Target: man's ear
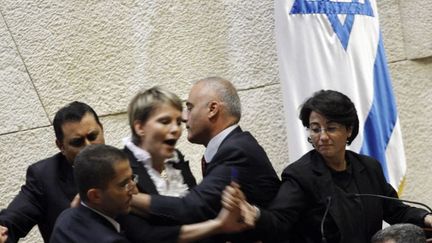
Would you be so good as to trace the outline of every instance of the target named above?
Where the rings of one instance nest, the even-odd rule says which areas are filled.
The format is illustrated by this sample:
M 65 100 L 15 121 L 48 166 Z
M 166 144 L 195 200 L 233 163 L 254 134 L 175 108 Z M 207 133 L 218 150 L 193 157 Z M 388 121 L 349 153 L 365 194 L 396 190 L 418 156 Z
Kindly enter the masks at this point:
M 64 153 L 64 146 L 62 142 L 56 139 L 55 141 L 56 145 L 61 152 L 63 155 Z
M 221 105 L 218 101 L 210 101 L 208 105 L 209 113 L 208 112 L 208 117 L 209 119 L 213 118 L 219 113 Z
M 348 136 L 346 137 L 350 138 L 352 134 L 353 128 L 353 126 L 351 126 L 348 128 L 347 129 Z
M 92 188 L 87 191 L 87 197 L 89 202 L 97 204 L 100 204 L 102 200 L 102 191 L 100 189 L 94 188 Z

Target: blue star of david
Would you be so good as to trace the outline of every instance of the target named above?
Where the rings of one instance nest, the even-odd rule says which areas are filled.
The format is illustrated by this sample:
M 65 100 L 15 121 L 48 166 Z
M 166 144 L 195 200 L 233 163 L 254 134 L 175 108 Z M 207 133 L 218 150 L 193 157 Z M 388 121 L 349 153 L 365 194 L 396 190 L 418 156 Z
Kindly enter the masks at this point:
M 360 3 L 359 0 L 351 0 L 351 2 L 336 2 L 336 0 L 295 0 L 292 8 L 290 14 L 326 14 L 330 22 L 333 29 L 340 41 L 345 50 L 347 49 L 349 39 L 352 28 L 354 21 L 355 15 L 364 15 L 373 17 L 373 11 L 371 6 L 369 0 L 364 0 L 364 3 Z M 342 24 L 338 17 L 338 14 L 342 14 L 347 15 L 343 24 Z

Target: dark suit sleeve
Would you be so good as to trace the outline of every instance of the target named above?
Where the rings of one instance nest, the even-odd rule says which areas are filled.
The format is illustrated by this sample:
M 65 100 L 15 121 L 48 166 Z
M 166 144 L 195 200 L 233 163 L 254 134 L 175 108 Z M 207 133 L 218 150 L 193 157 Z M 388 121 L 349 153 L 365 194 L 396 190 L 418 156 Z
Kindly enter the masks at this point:
M 22 187 L 20 192 L 13 200 L 6 209 L 2 210 L 0 214 L 0 224 L 6 226 L 8 229 L 8 242 L 17 242 L 19 238 L 25 237 L 28 233 L 37 223 L 44 214 L 44 211 L 42 206 L 43 202 L 42 200 L 43 196 L 43 188 L 38 184 L 38 180 L 35 172 L 34 167 L 30 166 L 27 171 L 26 178 L 26 183 Z
M 300 214 L 306 209 L 308 200 L 305 193 L 300 184 L 295 178 L 284 172 L 282 176 L 283 177 L 283 181 L 277 195 L 273 200 L 267 209 L 260 208 L 261 214 L 256 224 L 256 231 L 258 234 L 260 239 L 267 240 L 273 242 L 281 242 L 290 235 L 286 233 L 291 231 L 294 225 L 299 220 Z
M 223 164 L 214 168 L 205 178 L 200 184 L 191 189 L 185 197 L 181 198 L 156 195 L 152 195 L 151 201 L 150 212 L 150 217 L 162 218 L 176 224 L 187 224 L 204 221 L 204 220 L 216 217 L 221 207 L 221 193 L 230 182 L 230 167 Z

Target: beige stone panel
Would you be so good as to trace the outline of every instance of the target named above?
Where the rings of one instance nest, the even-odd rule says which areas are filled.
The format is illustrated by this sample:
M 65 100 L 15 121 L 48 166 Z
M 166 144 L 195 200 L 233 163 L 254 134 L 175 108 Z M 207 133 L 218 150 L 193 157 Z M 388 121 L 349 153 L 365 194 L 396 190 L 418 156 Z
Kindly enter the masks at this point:
M 243 130 L 251 132 L 267 153 L 275 169 L 279 176 L 289 159 L 288 154 L 288 148 L 285 121 L 285 117 L 283 112 L 282 95 L 279 84 L 255 89 L 241 91 L 240 94 L 242 105 L 242 118 L 240 123 Z
M 128 123 L 128 118 L 126 113 L 122 113 L 120 114 L 112 115 L 104 117 L 100 117 L 102 118 L 100 120 L 103 125 L 104 129 L 105 141 L 106 144 L 114 146 L 119 148 L 122 149 L 123 147 L 122 139 L 130 135 L 130 129 Z
M 137 48 L 146 41 L 147 29 L 135 29 L 134 21 L 142 21 L 135 18 L 137 13 L 145 10 L 132 1 L 21 1 L 5 0 L 2 5 L 2 11 L 14 37 L 47 111 L 51 118 L 61 106 L 74 100 L 81 100 L 91 105 L 101 114 L 117 113 L 125 110 L 124 105 L 134 90 L 134 85 L 144 85 L 148 83 L 138 69 L 146 55 Z
M 408 198 L 424 202 L 430 205 L 432 201 L 431 187 L 432 183 L 432 168 L 431 163 L 432 153 L 430 140 L 432 136 L 432 130 L 430 129 L 432 118 L 432 107 L 430 103 L 432 99 L 432 58 L 427 58 L 420 61 L 406 61 L 395 63 L 390 65 L 393 80 L 393 84 L 397 102 L 406 156 L 407 164 L 406 185 L 402 196 Z
M 27 131 L 8 134 L 0 136 L 0 161 L 3 161 L 0 164 L 0 208 L 5 208 L 16 195 L 19 191 L 21 187 L 25 182 L 26 171 L 28 166 L 38 161 L 53 155 L 59 151 L 56 147 L 54 132 L 51 126 Z M 29 235 L 24 239 L 20 241 L 25 243 L 36 242 L 43 242 L 36 226 Z
M 227 76 L 235 83 L 238 89 L 244 89 L 254 87 L 261 87 L 266 85 L 279 83 L 277 57 L 274 30 L 274 5 L 273 1 L 267 0 L 262 1 L 224 1 L 226 5 L 228 31 L 227 32 L 229 63 L 234 66 L 228 70 Z
M 380 26 L 387 58 L 388 62 L 394 62 L 400 60 L 406 59 L 405 57 L 402 26 L 400 16 L 398 0 L 381 0 L 377 1 Z
M 49 125 L 49 121 L 35 91 L 28 74 L 12 38 L 3 19 L 0 17 L 0 94 L 0 125 L 0 134 L 26 130 L 35 127 L 45 126 Z
M 428 0 L 411 0 L 409 1 L 399 0 L 400 8 L 400 12 L 402 21 L 405 45 L 405 49 L 406 55 L 409 59 L 416 59 L 421 58 L 428 57 L 432 56 L 432 13 L 432 2 Z
M 185 98 L 191 81 L 205 76 L 220 75 L 231 79 L 241 87 L 263 85 L 260 81 L 264 79 L 276 83 L 276 59 L 273 34 L 273 5 L 271 1 L 250 3 L 236 2 L 204 2 L 196 0 L 163 2 L 159 1 L 98 1 L 94 2 L 72 1 L 61 2 L 53 0 L 35 3 L 31 1 L 17 2 L 9 0 L 4 1 L 3 12 L 19 47 L 46 109 L 51 117 L 59 107 L 73 100 L 82 100 L 93 106 L 102 114 L 123 112 L 129 97 L 142 87 L 149 87 L 157 84 L 164 85 Z
M 235 68 L 233 64 L 228 61 L 227 36 L 228 27 L 226 21 L 226 10 L 221 1 L 210 1 L 190 0 L 186 1 L 155 1 L 151 3 L 140 3 L 146 11 L 139 14 L 141 22 L 134 22 L 137 30 L 151 29 L 148 34 L 148 38 L 139 49 L 146 55 L 145 66 L 138 67 L 142 72 L 144 77 L 155 84 L 162 84 L 168 87 L 184 99 L 186 98 L 192 81 L 209 76 L 225 76 L 230 68 Z
M 19 2 L 10 0 L 4 2 L 2 10 L 24 58 L 25 62 L 47 110 L 51 117 L 59 107 L 73 100 L 82 100 L 90 104 L 101 114 L 124 112 L 129 97 L 135 93 L 138 88 L 160 84 L 168 86 L 181 96 L 186 94 L 190 80 L 211 75 L 226 73 L 229 66 L 226 51 L 226 29 L 224 7 L 221 3 L 210 3 L 199 1 L 174 2 L 152 1 L 66 1 L 62 2 L 53 0 L 40 2 L 29 1 Z
M 36 162 L 50 156 L 59 151 L 55 144 L 55 137 L 52 127 L 46 127 L 22 132 L 8 134 L 0 136 L 0 161 L 3 161 L 0 164 L 0 208 L 4 208 L 12 200 L 19 190 L 21 185 L 24 184 L 27 167 Z

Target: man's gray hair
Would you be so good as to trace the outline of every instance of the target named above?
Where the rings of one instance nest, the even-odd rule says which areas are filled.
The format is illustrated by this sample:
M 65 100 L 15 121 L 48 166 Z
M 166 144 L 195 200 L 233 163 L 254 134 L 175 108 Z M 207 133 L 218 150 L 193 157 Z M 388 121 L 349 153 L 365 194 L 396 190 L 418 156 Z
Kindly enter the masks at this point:
M 224 103 L 227 109 L 228 114 L 236 118 L 237 122 L 241 119 L 241 103 L 236 89 L 233 84 L 229 81 L 223 78 L 219 77 L 209 77 L 204 79 L 199 80 L 195 83 L 204 83 L 206 87 L 210 90 L 214 91 L 217 96 L 220 100 L 220 101 Z
M 390 226 L 379 231 L 372 237 L 371 243 L 385 243 L 389 242 L 400 243 L 415 243 L 426 242 L 426 237 L 424 231 L 419 227 L 415 225 L 411 224 L 396 224 L 391 226 Z

